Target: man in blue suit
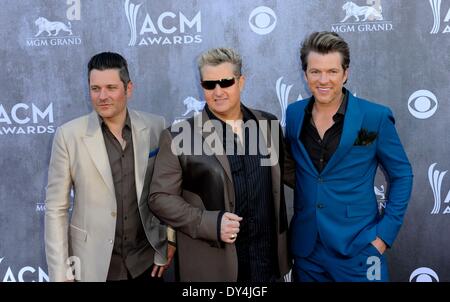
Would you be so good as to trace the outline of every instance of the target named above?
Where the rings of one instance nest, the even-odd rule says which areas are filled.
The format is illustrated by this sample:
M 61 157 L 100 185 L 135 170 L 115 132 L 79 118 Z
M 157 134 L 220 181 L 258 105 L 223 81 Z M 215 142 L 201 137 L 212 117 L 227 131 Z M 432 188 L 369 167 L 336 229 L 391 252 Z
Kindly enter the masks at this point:
M 348 79 L 350 58 L 348 44 L 334 32 L 315 32 L 304 40 L 301 49 L 301 60 L 305 78 L 313 97 L 289 105 L 287 112 L 286 140 L 295 170 L 294 215 L 291 224 L 291 248 L 294 258 L 294 280 L 299 281 L 389 281 L 386 259 L 384 255 L 386 248 L 391 247 L 400 229 L 410 196 L 412 185 L 412 170 L 394 125 L 394 116 L 389 108 L 355 97 L 343 86 Z M 379 212 L 374 191 L 374 179 L 379 165 L 383 168 L 389 182 L 390 190 L 383 214 Z

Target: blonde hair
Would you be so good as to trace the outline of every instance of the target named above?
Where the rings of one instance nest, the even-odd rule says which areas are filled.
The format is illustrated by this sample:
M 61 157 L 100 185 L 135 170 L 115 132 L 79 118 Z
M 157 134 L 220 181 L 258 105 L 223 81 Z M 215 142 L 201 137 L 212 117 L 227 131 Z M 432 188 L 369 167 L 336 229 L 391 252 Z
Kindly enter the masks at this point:
M 241 76 L 242 66 L 242 58 L 234 49 L 230 48 L 213 48 L 201 54 L 198 60 L 198 67 L 201 79 L 202 77 L 202 68 L 208 65 L 212 66 L 216 66 L 225 63 L 231 63 L 234 67 L 234 72 L 233 70 L 234 75 L 238 77 Z

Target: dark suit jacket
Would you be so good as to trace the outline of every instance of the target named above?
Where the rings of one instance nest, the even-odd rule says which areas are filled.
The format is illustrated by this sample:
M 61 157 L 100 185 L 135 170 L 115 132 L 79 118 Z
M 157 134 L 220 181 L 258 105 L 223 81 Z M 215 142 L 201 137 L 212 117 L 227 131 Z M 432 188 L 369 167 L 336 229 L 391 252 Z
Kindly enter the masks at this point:
M 205 111 L 186 121 L 172 126 L 172 132 L 167 129 L 162 133 L 160 141 L 160 148 L 155 165 L 153 179 L 151 184 L 149 205 L 152 211 L 162 220 L 176 229 L 177 233 L 177 244 L 180 281 L 237 281 L 238 263 L 235 245 L 221 242 L 217 230 L 219 211 L 233 212 L 235 207 L 235 195 L 230 167 L 226 154 L 216 155 L 201 154 L 197 155 L 186 155 L 190 151 L 194 151 L 193 142 L 199 142 L 200 149 L 208 151 L 219 148 L 224 149 L 221 144 L 211 145 L 211 141 L 206 139 L 211 133 L 203 132 L 202 127 L 203 123 L 211 122 Z M 272 186 L 275 214 L 277 236 L 278 264 L 282 276 L 288 272 L 290 267 L 287 245 L 287 219 L 280 165 L 283 160 L 283 148 L 272 148 L 276 157 L 276 164 L 271 167 L 272 177 Z M 265 138 L 270 137 L 274 146 L 279 144 L 275 142 L 277 135 L 281 144 L 283 137 L 279 125 L 274 116 L 263 112 L 251 110 L 258 120 L 275 120 L 276 129 L 266 132 Z M 176 153 L 175 146 L 182 146 L 185 154 Z M 176 133 L 183 133 L 185 139 L 184 144 L 180 142 L 180 136 Z

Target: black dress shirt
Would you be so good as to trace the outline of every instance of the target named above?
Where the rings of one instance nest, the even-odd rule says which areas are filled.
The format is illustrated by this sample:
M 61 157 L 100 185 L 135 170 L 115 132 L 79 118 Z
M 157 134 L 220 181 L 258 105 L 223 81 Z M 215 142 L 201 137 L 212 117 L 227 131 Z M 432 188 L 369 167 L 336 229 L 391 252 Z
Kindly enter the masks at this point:
M 245 141 L 243 145 L 239 138 L 225 122 L 221 121 L 224 135 L 223 144 L 225 151 L 227 144 L 234 144 L 234 154 L 227 154 L 232 175 L 235 194 L 235 214 L 244 218 L 240 223 L 240 231 L 235 242 L 238 259 L 238 281 L 274 281 L 278 273 L 278 263 L 276 245 L 275 215 L 273 201 L 271 171 L 271 166 L 261 166 L 261 159 L 268 157 L 263 156 L 258 147 L 256 154 L 250 147 L 250 135 L 252 131 L 258 133 L 259 129 L 257 120 L 247 108 L 241 106 L 244 124 L 251 120 L 258 129 L 244 128 Z M 206 107 L 206 111 L 210 119 L 220 120 Z M 220 218 L 217 226 L 220 228 Z
M 309 155 L 315 167 L 319 173 L 322 172 L 339 145 L 343 129 L 345 115 L 348 99 L 348 91 L 343 87 L 344 98 L 337 112 L 333 117 L 334 123 L 325 133 L 322 140 L 319 134 L 312 118 L 312 111 L 314 103 L 314 96 L 308 105 L 305 109 L 305 113 L 302 128 L 300 135 L 300 139 Z

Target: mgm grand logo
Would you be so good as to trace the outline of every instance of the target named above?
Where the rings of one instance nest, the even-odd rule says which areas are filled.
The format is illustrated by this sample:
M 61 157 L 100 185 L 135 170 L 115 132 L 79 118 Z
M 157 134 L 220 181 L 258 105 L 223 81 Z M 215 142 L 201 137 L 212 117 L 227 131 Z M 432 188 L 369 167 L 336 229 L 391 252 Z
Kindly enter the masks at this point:
M 339 33 L 348 32 L 368 32 L 391 31 L 394 29 L 391 21 L 386 21 L 383 15 L 383 9 L 381 4 L 381 0 L 366 0 L 366 5 L 359 5 L 351 1 L 347 1 L 342 5 L 342 9 L 344 17 L 338 23 L 332 24 L 331 31 Z
M 34 20 L 35 32 L 34 36 L 26 39 L 26 46 L 31 47 L 56 46 L 61 46 L 80 45 L 82 41 L 81 37 L 74 32 L 71 21 L 79 21 L 81 17 L 80 16 L 81 4 L 80 0 L 68 0 L 67 3 L 69 6 L 66 11 L 67 23 L 59 20 L 55 20 L 41 16 L 38 17 Z
M 37 32 L 33 38 L 28 38 L 26 42 L 27 46 L 31 47 L 50 46 L 61 46 L 76 45 L 80 45 L 82 41 L 80 37 L 73 34 L 72 26 L 70 21 L 67 22 L 67 24 L 59 21 L 50 21 L 44 17 L 39 17 L 34 22 Z

